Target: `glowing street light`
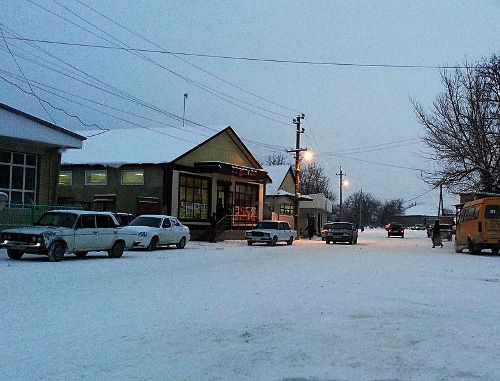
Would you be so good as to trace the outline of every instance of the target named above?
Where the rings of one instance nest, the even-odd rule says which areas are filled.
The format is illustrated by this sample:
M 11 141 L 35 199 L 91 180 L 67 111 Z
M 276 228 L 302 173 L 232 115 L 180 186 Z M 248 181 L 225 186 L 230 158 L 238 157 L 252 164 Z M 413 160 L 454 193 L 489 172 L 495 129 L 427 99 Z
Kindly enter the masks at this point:
M 311 162 L 313 160 L 314 156 L 313 152 L 310 150 L 308 150 L 304 152 L 304 154 L 303 159 L 307 162 Z

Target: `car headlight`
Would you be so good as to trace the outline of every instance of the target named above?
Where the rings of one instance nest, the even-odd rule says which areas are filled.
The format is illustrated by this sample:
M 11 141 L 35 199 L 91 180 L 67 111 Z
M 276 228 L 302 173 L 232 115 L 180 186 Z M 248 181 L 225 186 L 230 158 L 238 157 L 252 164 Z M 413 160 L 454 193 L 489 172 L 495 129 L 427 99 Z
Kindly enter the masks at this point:
M 251 232 L 246 232 L 246 234 L 245 232 L 246 236 L 251 236 Z
M 147 232 L 139 232 L 138 235 L 140 237 L 147 237 L 148 233 L 147 235 Z

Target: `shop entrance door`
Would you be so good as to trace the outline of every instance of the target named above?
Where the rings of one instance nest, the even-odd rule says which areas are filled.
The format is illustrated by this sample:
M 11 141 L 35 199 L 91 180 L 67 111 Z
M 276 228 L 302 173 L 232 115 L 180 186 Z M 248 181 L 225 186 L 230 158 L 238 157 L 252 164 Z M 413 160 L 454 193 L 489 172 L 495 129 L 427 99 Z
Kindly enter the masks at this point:
M 231 191 L 231 183 L 229 183 L 218 181 L 217 184 L 217 204 L 216 211 L 218 220 L 219 219 L 228 214 L 232 214 L 233 194 Z

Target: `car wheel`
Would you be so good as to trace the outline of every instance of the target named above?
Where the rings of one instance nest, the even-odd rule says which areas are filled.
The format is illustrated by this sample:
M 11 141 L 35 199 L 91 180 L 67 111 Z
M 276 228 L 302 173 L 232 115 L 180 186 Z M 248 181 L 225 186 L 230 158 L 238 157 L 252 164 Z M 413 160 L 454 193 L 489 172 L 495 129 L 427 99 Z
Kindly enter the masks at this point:
M 120 258 L 123 254 L 125 247 L 124 242 L 122 241 L 116 241 L 110 250 L 108 250 L 108 256 L 112 258 Z
M 63 259 L 66 249 L 64 244 L 60 242 L 57 242 L 50 247 L 48 251 L 48 257 L 50 262 L 59 262 Z
M 17 260 L 21 259 L 24 254 L 24 252 L 20 250 L 11 249 L 7 249 L 7 254 L 10 259 Z
M 498 255 L 500 250 L 499 248 L 492 248 L 491 251 L 493 255 Z
M 251 241 L 247 241 L 247 245 L 250 246 L 252 246 L 253 242 Z
M 351 238 L 348 242 L 349 245 L 352 245 L 353 243 L 353 239 Z
M 182 237 L 180 241 L 176 244 L 176 247 L 179 249 L 183 249 L 185 247 L 186 243 L 186 238 L 184 237 Z
M 326 244 L 330 244 L 330 240 L 326 239 Z
M 293 243 L 293 237 L 289 237 L 291 238 L 286 242 L 288 246 L 289 245 L 292 245 Z
M 74 253 L 76 257 L 80 258 L 84 258 L 88 253 L 89 252 L 76 252 Z
M 153 251 L 157 249 L 159 241 L 159 238 L 157 236 L 153 236 L 147 248 L 149 251 Z

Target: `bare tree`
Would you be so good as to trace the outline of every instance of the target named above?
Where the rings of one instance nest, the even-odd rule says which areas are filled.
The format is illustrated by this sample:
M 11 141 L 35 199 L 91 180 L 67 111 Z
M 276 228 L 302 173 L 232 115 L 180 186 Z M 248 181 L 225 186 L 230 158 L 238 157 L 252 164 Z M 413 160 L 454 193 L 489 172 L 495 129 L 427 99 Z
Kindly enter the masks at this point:
M 377 217 L 379 226 L 383 226 L 393 220 L 395 216 L 403 214 L 405 210 L 404 203 L 403 199 L 395 199 L 384 202 L 381 206 L 378 211 Z
M 480 191 L 495 192 L 500 191 L 500 120 L 499 116 L 500 94 L 500 58 L 494 55 L 489 60 L 477 65 L 465 65 L 465 68 L 458 68 L 451 72 L 442 72 L 443 92 L 437 96 L 430 111 L 426 111 L 418 102 L 412 100 L 418 119 L 425 129 L 423 140 L 430 150 L 430 157 L 435 163 L 434 173 L 423 176 L 425 181 L 435 186 L 442 185 L 453 191 Z
M 265 164 L 269 166 L 284 165 L 290 165 L 291 161 L 289 157 L 288 157 L 284 154 L 280 152 L 276 152 L 268 155 L 265 160 Z
M 332 191 L 330 185 L 330 179 L 324 172 L 323 168 L 318 164 L 316 163 L 307 164 L 301 167 L 300 189 L 300 193 L 305 195 L 308 194 L 313 194 L 322 193 L 329 199 L 333 201 L 336 199 L 335 195 Z
M 377 218 L 382 202 L 369 193 L 358 191 L 347 198 L 343 204 L 343 219 L 349 222 L 356 223 L 360 222 L 364 225 L 377 225 Z

